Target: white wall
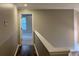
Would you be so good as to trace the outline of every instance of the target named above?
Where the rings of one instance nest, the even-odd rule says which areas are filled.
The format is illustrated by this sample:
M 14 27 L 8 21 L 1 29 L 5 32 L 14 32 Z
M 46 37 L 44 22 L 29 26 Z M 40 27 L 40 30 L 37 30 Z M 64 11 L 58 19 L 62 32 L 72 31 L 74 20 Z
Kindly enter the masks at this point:
M 48 42 L 49 42 L 55 47 L 70 48 L 71 50 L 74 46 L 74 10 L 70 9 L 71 10 L 67 9 L 50 9 L 52 10 L 49 9 L 47 10 L 20 10 L 19 13 L 22 14 L 32 14 L 32 22 L 33 24 L 32 25 L 33 31 L 37 30 L 42 36 L 46 38 Z
M 79 51 L 79 11 L 74 10 L 74 50 Z
M 78 35 L 78 45 L 79 43 L 79 12 L 77 12 L 77 25 L 78 29 L 77 27 Z
M 32 16 L 26 16 L 27 20 L 26 18 L 27 24 L 26 23 L 27 26 L 27 31 L 28 33 L 32 33 Z
M 15 6 L 11 4 L 0 4 L 0 55 L 14 55 L 15 50 L 17 45 L 17 38 L 18 40 L 17 35 L 17 10 Z M 5 25 L 4 23 L 5 20 Z

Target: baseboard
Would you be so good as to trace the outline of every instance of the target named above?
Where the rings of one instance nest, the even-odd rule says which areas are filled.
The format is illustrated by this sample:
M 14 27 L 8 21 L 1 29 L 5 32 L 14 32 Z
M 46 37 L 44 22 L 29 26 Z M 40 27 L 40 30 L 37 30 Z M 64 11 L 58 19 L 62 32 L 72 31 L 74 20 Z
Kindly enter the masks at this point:
M 16 56 L 20 46 L 22 45 L 18 44 L 14 54 L 14 56 Z
M 33 44 L 37 55 L 38 57 L 39 55 L 35 44 Z

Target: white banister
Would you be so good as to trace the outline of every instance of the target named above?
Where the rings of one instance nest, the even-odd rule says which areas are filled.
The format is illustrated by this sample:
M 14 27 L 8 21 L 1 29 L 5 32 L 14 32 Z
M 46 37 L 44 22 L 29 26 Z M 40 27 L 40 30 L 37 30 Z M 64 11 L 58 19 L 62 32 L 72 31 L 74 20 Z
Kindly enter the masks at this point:
M 58 52 L 69 51 L 69 49 L 61 48 L 56 48 L 53 46 L 51 46 L 53 45 L 49 43 L 39 32 L 35 31 L 35 33 L 40 40 L 47 49 L 49 53 L 52 52 Z

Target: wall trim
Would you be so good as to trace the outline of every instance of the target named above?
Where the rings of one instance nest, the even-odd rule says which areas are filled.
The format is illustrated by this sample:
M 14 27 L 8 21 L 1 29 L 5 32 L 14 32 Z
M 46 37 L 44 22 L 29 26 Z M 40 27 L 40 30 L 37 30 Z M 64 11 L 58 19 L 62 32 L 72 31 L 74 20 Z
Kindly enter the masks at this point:
M 20 46 L 22 45 L 18 44 L 15 51 L 14 56 L 16 56 Z
M 37 56 L 39 56 L 39 53 L 38 52 L 35 44 L 33 44 L 36 52 Z

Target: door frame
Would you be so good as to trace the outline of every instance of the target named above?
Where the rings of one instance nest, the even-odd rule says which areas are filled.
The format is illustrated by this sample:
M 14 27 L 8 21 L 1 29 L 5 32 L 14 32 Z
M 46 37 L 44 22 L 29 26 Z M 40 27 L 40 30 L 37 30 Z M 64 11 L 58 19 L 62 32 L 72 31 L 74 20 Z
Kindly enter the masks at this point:
M 19 41 L 21 46 L 22 44 L 22 37 L 21 39 L 22 34 L 21 25 L 22 19 L 22 15 L 31 15 L 32 17 L 32 14 L 22 13 L 20 15 L 20 23 L 19 21 L 20 25 L 20 40 Z M 32 44 L 33 42 L 33 22 L 32 24 Z M 33 17 L 32 18 L 33 20 Z M 31 21 L 32 21 L 32 20 L 31 19 Z

